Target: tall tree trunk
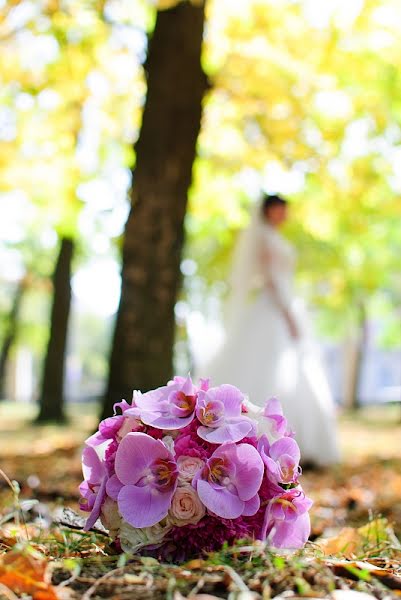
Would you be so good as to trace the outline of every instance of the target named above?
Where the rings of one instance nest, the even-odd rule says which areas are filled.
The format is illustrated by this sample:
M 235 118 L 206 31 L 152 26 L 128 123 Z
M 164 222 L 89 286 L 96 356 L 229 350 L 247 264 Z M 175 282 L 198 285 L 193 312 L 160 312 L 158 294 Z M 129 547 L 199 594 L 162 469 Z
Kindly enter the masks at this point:
M 356 410 L 360 408 L 361 402 L 359 393 L 361 380 L 362 370 L 368 335 L 368 321 L 366 307 L 363 301 L 359 301 L 357 305 L 358 317 L 358 321 L 357 330 L 354 338 L 347 343 L 346 375 L 345 379 L 346 383 L 345 398 L 345 407 L 351 410 Z
M 173 347 L 175 326 L 174 307 L 180 283 L 180 263 L 184 234 L 184 220 L 201 117 L 202 99 L 206 86 L 206 79 L 200 64 L 204 19 L 204 6 L 181 1 L 175 8 L 158 12 L 154 33 L 149 44 L 149 51 L 146 65 L 148 89 L 140 135 L 136 148 L 137 159 L 133 179 L 131 211 L 126 226 L 123 253 L 121 297 L 112 347 L 109 378 L 103 409 L 103 416 L 110 415 L 113 403 L 123 398 L 129 399 L 134 389 L 146 390 L 165 383 L 172 374 Z
M 71 268 L 74 246 L 72 239 L 63 237 L 60 243 L 60 248 L 53 276 L 53 299 L 50 326 L 50 333 L 44 365 L 40 399 L 40 411 L 36 422 L 56 421 L 61 422 L 65 421 L 64 407 L 64 374 L 68 324 L 71 300 Z
M 7 325 L 5 334 L 0 351 L 0 400 L 6 397 L 6 369 L 11 349 L 15 341 L 17 333 L 20 309 L 23 297 L 26 287 L 26 279 L 24 276 L 18 283 L 15 292 L 11 309 L 7 319 Z

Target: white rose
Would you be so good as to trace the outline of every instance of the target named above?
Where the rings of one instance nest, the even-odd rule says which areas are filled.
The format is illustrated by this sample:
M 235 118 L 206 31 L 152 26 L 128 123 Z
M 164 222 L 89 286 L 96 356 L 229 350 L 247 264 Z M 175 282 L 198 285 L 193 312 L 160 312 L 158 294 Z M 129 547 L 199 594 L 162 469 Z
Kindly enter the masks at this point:
M 179 473 L 180 478 L 186 481 L 191 481 L 195 475 L 205 464 L 203 460 L 199 458 L 187 456 L 180 456 L 177 461 L 177 466 Z
M 195 524 L 199 522 L 205 514 L 206 510 L 195 490 L 189 485 L 185 485 L 177 488 L 174 494 L 169 512 L 170 522 L 178 526 L 183 526 L 189 524 Z
M 136 553 L 142 548 L 149 546 L 156 546 L 162 543 L 166 535 L 171 529 L 171 525 L 163 521 L 151 527 L 135 528 L 123 521 L 120 528 L 119 535 L 120 544 L 124 552 L 132 553 Z
M 162 438 L 162 442 L 173 456 L 175 455 L 174 440 L 172 436 L 171 435 L 167 435 Z

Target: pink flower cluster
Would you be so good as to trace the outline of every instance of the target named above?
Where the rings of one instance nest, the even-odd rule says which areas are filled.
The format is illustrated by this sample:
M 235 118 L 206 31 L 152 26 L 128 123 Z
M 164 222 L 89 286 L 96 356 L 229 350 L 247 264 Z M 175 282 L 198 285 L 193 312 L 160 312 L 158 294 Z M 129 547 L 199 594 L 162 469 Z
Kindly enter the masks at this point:
M 101 422 L 98 431 L 86 441 L 82 459 L 84 480 L 80 486 L 82 510 L 90 513 L 86 525 L 87 530 L 93 527 L 98 517 L 125 551 L 153 550 L 162 556 L 178 560 L 218 548 L 225 542 L 231 543 L 245 537 L 262 540 L 277 548 L 300 548 L 306 543 L 310 532 L 309 509 L 312 503 L 305 495 L 298 481 L 300 473 L 300 451 L 277 400 L 270 399 L 256 421 L 251 418 L 252 409 L 239 389 L 230 385 L 211 387 L 206 379 L 196 386 L 190 378 L 175 377 L 167 385 L 143 394 L 134 391 L 132 404 L 123 401 L 115 405 L 115 415 Z

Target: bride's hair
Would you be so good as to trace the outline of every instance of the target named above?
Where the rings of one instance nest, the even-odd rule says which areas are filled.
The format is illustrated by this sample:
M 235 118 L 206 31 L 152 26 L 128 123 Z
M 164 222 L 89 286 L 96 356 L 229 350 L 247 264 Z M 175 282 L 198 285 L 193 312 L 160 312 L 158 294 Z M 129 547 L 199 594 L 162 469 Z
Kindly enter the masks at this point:
M 287 201 L 285 199 L 278 195 L 269 195 L 267 194 L 263 196 L 261 203 L 261 208 L 263 213 L 264 213 L 271 207 L 279 205 L 283 206 L 287 205 Z

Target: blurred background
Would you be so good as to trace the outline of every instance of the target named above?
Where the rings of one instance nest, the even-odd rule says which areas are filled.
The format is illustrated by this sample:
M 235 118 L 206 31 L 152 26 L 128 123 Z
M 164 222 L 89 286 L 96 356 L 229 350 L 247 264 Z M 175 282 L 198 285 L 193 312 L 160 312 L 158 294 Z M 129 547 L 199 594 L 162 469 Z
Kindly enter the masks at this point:
M 284 194 L 291 203 L 291 217 L 284 234 L 296 245 L 299 255 L 297 286 L 310 307 L 336 402 L 346 407 L 399 404 L 401 397 L 401 76 L 401 7 L 398 0 L 211 0 L 207 2 L 126 0 L 1 0 L 0 9 L 0 395 L 4 409 L 44 421 L 65 419 L 66 407 L 103 405 L 105 415 L 128 389 L 156 387 L 174 372 L 182 375 L 195 367 L 220 342 L 230 260 L 237 236 L 249 221 L 249 210 L 262 191 Z

